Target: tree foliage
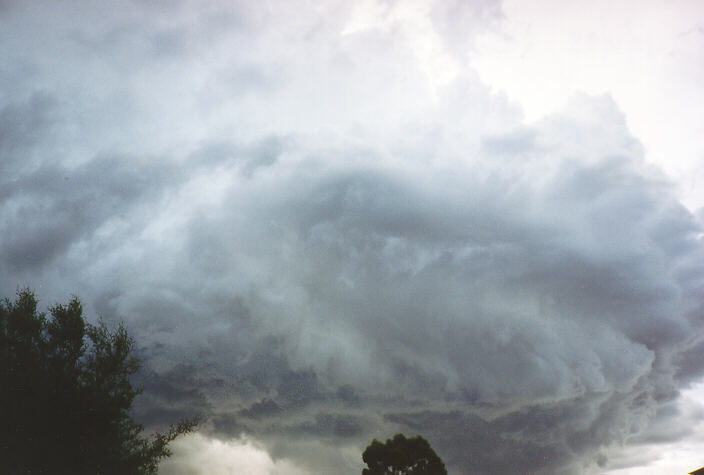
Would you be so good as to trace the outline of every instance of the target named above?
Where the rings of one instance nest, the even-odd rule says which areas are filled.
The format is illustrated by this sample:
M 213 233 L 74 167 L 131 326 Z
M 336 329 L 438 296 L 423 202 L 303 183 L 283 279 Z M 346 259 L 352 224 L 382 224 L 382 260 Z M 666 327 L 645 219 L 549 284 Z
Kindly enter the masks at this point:
M 58 304 L 49 308 L 49 316 L 37 311 L 37 300 L 30 290 L 21 290 L 13 303 L 8 298 L 0 302 L 0 473 L 15 474 L 156 474 L 160 459 L 171 455 L 167 445 L 177 437 L 194 429 L 196 421 L 182 421 L 165 433 L 156 433 L 151 439 L 142 437 L 143 426 L 132 420 L 129 413 L 133 400 L 140 392 L 130 384 L 130 376 L 139 369 L 139 361 L 132 353 L 134 343 L 122 325 L 111 331 L 101 320 L 96 326 L 85 322 L 81 302 L 75 297 L 65 305 Z
M 444 465 L 440 458 L 425 439 L 419 435 L 408 439 L 402 434 L 397 434 L 391 439 L 387 439 L 384 444 L 375 439 L 364 451 L 362 457 L 368 468 L 363 469 L 362 475 L 448 475 Z

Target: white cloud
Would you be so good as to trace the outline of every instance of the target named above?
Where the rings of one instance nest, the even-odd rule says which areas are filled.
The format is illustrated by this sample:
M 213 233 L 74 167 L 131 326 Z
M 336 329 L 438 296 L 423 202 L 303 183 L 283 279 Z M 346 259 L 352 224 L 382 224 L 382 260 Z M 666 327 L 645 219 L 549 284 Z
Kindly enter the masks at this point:
M 677 419 L 665 418 L 652 424 L 643 435 L 637 436 L 627 449 L 618 448 L 615 452 L 612 464 L 615 468 L 604 473 L 611 475 L 659 475 L 665 473 L 688 473 L 704 465 L 704 459 L 701 454 L 701 448 L 704 443 L 704 421 L 702 417 L 704 410 L 702 402 L 704 395 L 704 383 L 699 383 L 683 391 L 680 399 L 662 410 L 677 413 Z
M 481 35 L 471 56 L 471 63 L 485 82 L 503 91 L 522 105 L 530 121 L 557 110 L 575 91 L 597 94 L 609 93 L 624 112 L 630 129 L 645 145 L 646 157 L 667 171 L 680 183 L 683 200 L 694 209 L 704 205 L 704 198 L 698 185 L 703 175 L 704 149 L 698 139 L 703 133 L 704 92 L 701 87 L 704 71 L 698 58 L 704 51 L 703 23 L 704 7 L 701 2 L 684 0 L 669 2 L 657 0 L 612 2 L 602 1 L 585 3 L 548 0 L 530 3 L 510 0 L 502 3 L 506 19 L 497 27 Z
M 303 475 L 309 473 L 284 460 L 274 461 L 264 448 L 244 438 L 227 441 L 209 438 L 201 434 L 195 433 L 176 440 L 171 447 L 174 455 L 160 464 L 160 473 L 167 475 L 229 475 L 233 474 L 252 475 Z

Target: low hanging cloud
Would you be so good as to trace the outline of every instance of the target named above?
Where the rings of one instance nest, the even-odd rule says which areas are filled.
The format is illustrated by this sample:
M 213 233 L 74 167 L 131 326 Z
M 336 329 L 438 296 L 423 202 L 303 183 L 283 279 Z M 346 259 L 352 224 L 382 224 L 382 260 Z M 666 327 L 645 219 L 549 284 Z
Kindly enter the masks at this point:
M 212 454 L 231 453 L 233 466 L 256 473 L 359 473 L 363 446 L 399 431 L 424 434 L 454 473 L 536 472 L 573 474 L 607 469 L 617 446 L 636 440 L 653 441 L 668 421 L 680 421 L 679 392 L 701 378 L 704 257 L 701 218 L 678 203 L 676 185 L 644 160 L 644 151 L 611 96 L 576 95 L 562 112 L 525 124 L 517 107 L 479 81 L 459 59 L 456 75 L 442 83 L 421 66 L 423 45 L 459 44 L 458 30 L 444 27 L 438 36 L 427 26 L 451 24 L 449 7 L 408 10 L 392 1 L 379 25 L 352 9 L 286 10 L 290 16 L 242 5 L 230 8 L 214 2 L 197 14 L 185 3 L 171 10 L 156 3 L 134 5 L 107 25 L 69 24 L 70 35 L 49 29 L 66 49 L 66 66 L 55 66 L 35 49 L 35 71 L 22 92 L 0 102 L 0 257 L 2 290 L 9 296 L 18 285 L 30 285 L 47 304 L 77 292 L 93 315 L 126 323 L 146 364 L 136 383 L 146 388 L 134 411 L 150 427 L 159 427 L 181 416 L 203 416 L 201 434 L 181 441 L 165 473 L 187 473 Z M 477 2 L 456 12 L 478 32 L 499 15 L 493 2 Z M 125 85 L 111 77 L 90 95 L 69 99 L 78 70 L 88 78 L 107 77 L 100 67 L 123 74 Z M 26 23 L 42 21 L 12 2 L 7 8 Z M 16 59 L 1 74 L 19 76 L 23 65 Z M 355 15 L 364 20 L 353 33 L 344 24 Z M 228 48 L 246 37 L 250 53 Z M 686 435 L 676 431 L 659 435 L 669 442 Z M 82 59 L 88 49 L 98 53 L 93 62 Z M 50 82 L 40 72 L 60 71 Z M 89 7 L 84 18 L 100 16 Z
M 379 161 L 374 149 L 361 153 L 341 147 L 316 149 L 309 139 L 267 139 L 249 146 L 225 146 L 192 156 L 209 162 L 184 181 L 154 225 L 168 240 L 139 238 L 144 255 L 159 256 L 152 268 L 112 286 L 97 300 L 101 314 L 127 319 L 160 376 L 147 376 L 145 413 L 169 415 L 199 412 L 210 416 L 212 434 L 226 439 L 246 433 L 271 444 L 273 455 L 295 458 L 284 441 L 289 438 L 361 445 L 376 434 L 403 430 L 427 434 L 455 471 L 491 472 L 521 467 L 552 472 L 584 469 L 605 461 L 598 451 L 641 431 L 658 409 L 678 396 L 678 380 L 697 353 L 696 331 L 701 313 L 701 223 L 676 201 L 673 188 L 660 173 L 643 162 L 637 141 L 611 131 L 623 128 L 622 118 L 609 99 L 582 97 L 575 101 L 571 114 L 529 128 L 484 138 L 477 156 L 450 167 L 427 162 Z M 202 182 L 218 184 L 199 205 L 192 195 Z M 582 134 L 596 138 L 575 155 L 574 139 Z M 102 271 L 120 274 L 134 264 L 114 263 Z

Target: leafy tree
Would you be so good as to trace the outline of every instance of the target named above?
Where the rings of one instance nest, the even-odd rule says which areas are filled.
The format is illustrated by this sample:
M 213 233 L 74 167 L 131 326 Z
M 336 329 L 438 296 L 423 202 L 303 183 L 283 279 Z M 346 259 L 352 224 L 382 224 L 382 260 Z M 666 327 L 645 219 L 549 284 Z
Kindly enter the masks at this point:
M 408 439 L 402 434 L 396 434 L 392 439 L 388 439 L 383 444 L 375 438 L 363 453 L 362 457 L 368 468 L 363 469 L 362 475 L 447 475 L 445 465 L 426 440 L 419 435 Z
M 155 474 L 160 460 L 171 455 L 167 445 L 180 435 L 194 430 L 197 421 L 182 421 L 164 433 L 157 433 L 150 439 L 142 437 L 143 426 L 132 420 L 129 413 L 133 400 L 139 393 L 130 383 L 130 376 L 138 370 L 140 363 L 132 353 L 134 343 L 122 325 L 112 331 L 101 321 L 95 326 L 84 321 L 82 305 L 75 296 L 67 305 L 58 304 L 49 308 L 50 317 L 37 311 L 37 300 L 32 292 L 27 289 L 18 292 L 15 302 L 5 299 L 0 302 L 0 474 Z

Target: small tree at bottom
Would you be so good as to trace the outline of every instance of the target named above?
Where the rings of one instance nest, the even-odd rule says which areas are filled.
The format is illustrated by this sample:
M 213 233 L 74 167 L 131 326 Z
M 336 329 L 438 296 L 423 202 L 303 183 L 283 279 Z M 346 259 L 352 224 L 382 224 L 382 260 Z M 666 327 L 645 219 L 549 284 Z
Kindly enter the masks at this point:
M 383 444 L 376 439 L 363 452 L 362 457 L 368 468 L 363 469 L 362 475 L 448 475 L 444 465 L 440 458 L 425 439 L 419 435 L 408 439 L 402 434 L 397 434 Z

